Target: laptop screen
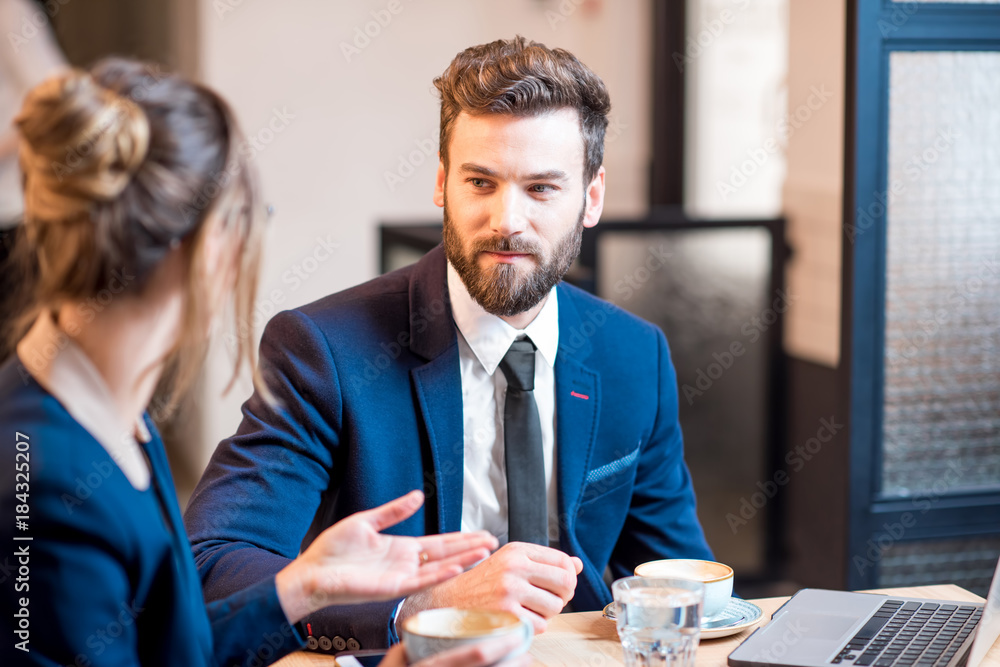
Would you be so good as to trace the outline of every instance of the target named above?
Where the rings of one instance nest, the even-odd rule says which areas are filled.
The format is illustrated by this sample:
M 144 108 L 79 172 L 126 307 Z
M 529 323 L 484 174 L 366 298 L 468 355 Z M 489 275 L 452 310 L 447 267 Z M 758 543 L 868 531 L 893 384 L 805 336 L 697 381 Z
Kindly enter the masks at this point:
M 1000 561 L 998 561 L 983 613 L 969 658 L 968 665 L 974 667 L 982 662 L 1000 634 Z

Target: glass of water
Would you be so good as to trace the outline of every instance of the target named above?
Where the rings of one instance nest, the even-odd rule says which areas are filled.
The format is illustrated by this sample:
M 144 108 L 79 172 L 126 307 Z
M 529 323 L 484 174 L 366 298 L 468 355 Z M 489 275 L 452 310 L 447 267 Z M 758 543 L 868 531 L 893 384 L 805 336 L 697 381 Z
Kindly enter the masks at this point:
M 615 581 L 612 586 L 618 632 L 623 648 L 626 667 L 693 667 L 700 634 L 700 624 L 703 600 L 703 583 L 679 579 L 632 576 Z

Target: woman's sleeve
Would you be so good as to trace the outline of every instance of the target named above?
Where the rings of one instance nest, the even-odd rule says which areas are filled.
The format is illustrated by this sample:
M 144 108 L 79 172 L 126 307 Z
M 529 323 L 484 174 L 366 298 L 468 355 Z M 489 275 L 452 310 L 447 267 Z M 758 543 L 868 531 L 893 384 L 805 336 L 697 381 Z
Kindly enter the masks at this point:
M 296 627 L 288 622 L 278 600 L 274 577 L 272 576 L 248 588 L 207 605 L 214 643 L 214 657 L 218 665 L 240 665 L 246 667 L 262 667 L 304 646 L 304 639 Z

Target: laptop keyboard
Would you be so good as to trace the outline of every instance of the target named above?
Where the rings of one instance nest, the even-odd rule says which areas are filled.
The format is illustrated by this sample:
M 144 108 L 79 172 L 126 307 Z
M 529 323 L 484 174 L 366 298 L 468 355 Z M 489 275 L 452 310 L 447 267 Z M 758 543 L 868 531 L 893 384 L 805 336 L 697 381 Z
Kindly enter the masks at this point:
M 918 667 L 942 667 L 950 662 L 966 639 L 974 630 L 981 616 L 981 609 L 973 606 L 949 604 L 909 602 L 889 600 L 879 609 L 831 661 L 834 665 L 848 663 L 860 667 L 904 667 L 914 665 Z

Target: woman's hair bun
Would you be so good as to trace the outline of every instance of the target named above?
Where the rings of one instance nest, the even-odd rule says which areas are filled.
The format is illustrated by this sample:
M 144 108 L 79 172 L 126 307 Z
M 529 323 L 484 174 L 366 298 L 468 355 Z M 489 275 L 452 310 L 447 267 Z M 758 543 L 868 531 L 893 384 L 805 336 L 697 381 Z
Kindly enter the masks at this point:
M 144 111 L 134 101 L 98 84 L 88 72 L 72 70 L 46 80 L 29 93 L 15 122 L 22 138 L 20 158 L 25 177 L 25 205 L 37 221 L 55 221 L 66 220 L 89 211 L 91 203 L 111 201 L 117 198 L 127 186 L 146 158 L 150 141 L 150 126 Z

